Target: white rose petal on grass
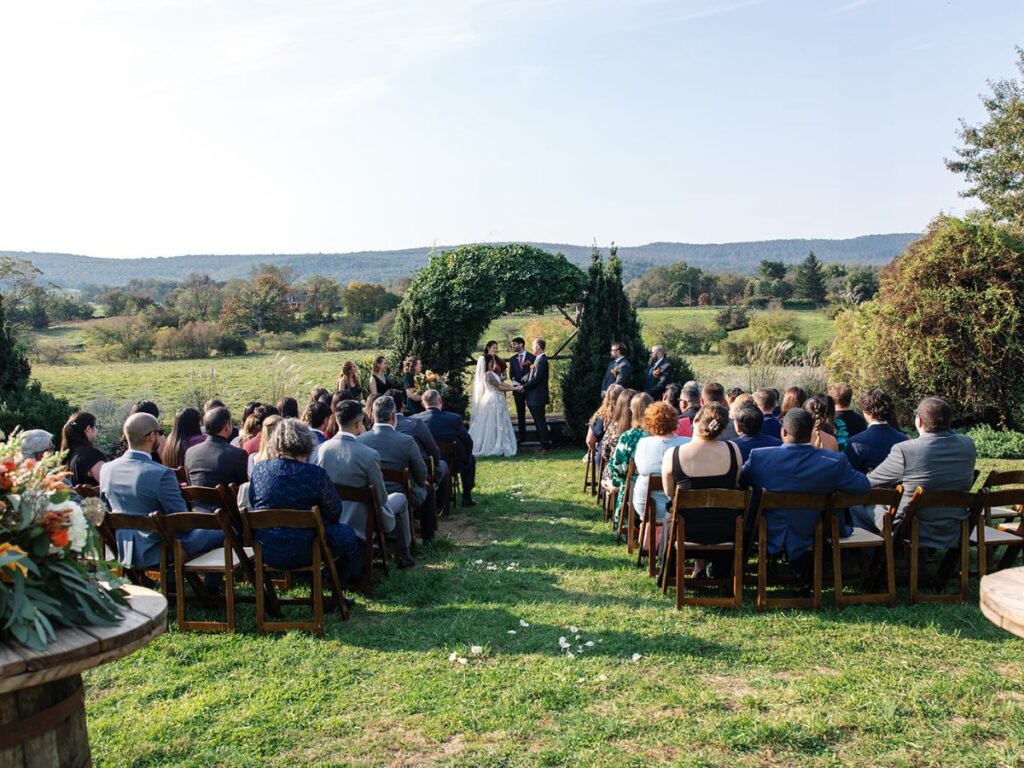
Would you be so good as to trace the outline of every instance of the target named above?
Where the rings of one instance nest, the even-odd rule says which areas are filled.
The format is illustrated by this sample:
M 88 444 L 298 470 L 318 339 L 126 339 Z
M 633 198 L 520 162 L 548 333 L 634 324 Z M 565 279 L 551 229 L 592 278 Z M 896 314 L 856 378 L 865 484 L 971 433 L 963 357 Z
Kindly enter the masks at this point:
M 575 657 L 573 653 L 567 651 L 566 656 L 569 659 L 574 659 Z
M 481 655 L 483 651 L 482 646 L 476 645 L 472 645 L 471 648 L 471 655 Z
M 458 656 L 457 652 L 453 652 L 449 655 L 448 659 L 450 662 L 454 662 L 457 660 Z
M 607 675 L 603 674 L 602 674 L 598 676 L 597 680 L 601 682 L 604 682 L 608 680 L 608 679 Z
M 642 657 L 642 654 L 636 653 L 635 652 L 632 656 L 632 661 L 635 662 L 639 661 Z
M 588 641 L 583 644 L 587 647 L 594 647 L 595 644 L 594 641 Z
M 476 565 L 480 565 L 483 564 L 484 561 L 482 559 L 478 559 L 474 561 L 475 566 Z
M 559 638 L 559 644 L 560 648 L 564 649 L 568 649 L 571 645 L 564 636 Z
M 468 659 L 464 657 L 459 657 L 457 662 L 461 665 L 465 665 L 468 664 Z
M 516 635 L 518 631 L 514 630 L 509 630 L 508 629 L 507 634 L 512 635 Z
M 521 627 L 526 628 L 530 626 L 530 624 L 524 620 L 520 619 L 519 623 Z
M 579 631 L 578 627 L 574 626 L 570 626 L 569 630 L 572 634 L 576 635 Z

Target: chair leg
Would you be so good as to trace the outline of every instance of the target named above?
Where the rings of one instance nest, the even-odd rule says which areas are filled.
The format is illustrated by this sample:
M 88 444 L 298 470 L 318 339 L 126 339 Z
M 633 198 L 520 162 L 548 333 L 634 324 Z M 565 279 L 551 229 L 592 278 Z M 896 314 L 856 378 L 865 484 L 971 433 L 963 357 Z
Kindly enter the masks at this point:
M 312 594 L 314 610 L 314 631 L 319 637 L 324 637 L 324 619 L 323 598 L 322 565 L 319 539 L 315 539 L 313 547 Z
M 180 540 L 174 539 L 175 586 L 176 596 L 177 618 L 179 629 L 183 631 L 186 623 L 186 606 L 184 566 L 185 559 Z
M 760 522 L 758 534 L 759 538 L 758 579 L 758 586 L 757 609 L 760 613 L 766 610 L 767 554 L 767 542 L 766 521 L 762 518 Z
M 677 530 L 674 511 L 673 511 L 667 534 L 663 532 L 663 536 L 668 535 L 671 537 L 666 540 L 666 551 L 661 580 L 661 588 L 663 596 L 667 595 L 668 585 L 668 565 L 670 557 L 674 551 L 678 554 L 680 543 L 677 539 Z M 678 569 L 674 567 L 673 572 L 677 573 Z M 677 591 L 678 589 L 678 576 L 676 576 L 677 580 Z
M 733 606 L 737 609 L 742 608 L 743 552 L 743 518 L 740 514 L 736 519 L 736 524 L 734 544 L 734 573 L 733 596 Z
M 228 631 L 234 633 L 236 629 L 235 600 L 234 589 L 234 567 L 232 551 L 229 543 L 225 542 L 224 550 L 225 552 L 225 606 Z
M 681 522 L 676 535 L 675 567 L 676 583 L 676 606 L 677 610 L 681 610 L 685 601 L 685 550 L 684 527 Z
M 627 551 L 630 556 L 633 554 L 634 546 L 634 542 L 636 535 L 636 514 L 631 505 L 629 505 L 629 517 L 627 525 Z
M 659 524 L 656 520 L 652 520 L 649 526 L 647 547 L 648 567 L 648 576 L 653 578 L 656 574 L 656 565 L 655 552 L 657 545 L 657 533 L 658 529 L 663 523 Z
M 911 526 L 910 547 L 910 599 L 912 604 L 918 602 L 918 558 L 919 554 L 918 539 L 918 522 L 916 516 L 912 522 Z
M 835 601 L 836 605 L 839 609 L 846 604 L 844 598 L 843 591 L 842 568 L 842 550 L 840 542 L 838 519 L 834 513 L 831 520 L 831 533 L 832 555 Z
M 822 569 L 823 547 L 823 523 L 819 520 L 815 529 L 814 573 L 813 592 L 813 610 L 820 610 L 822 606 Z
M 261 633 L 266 631 L 265 603 L 266 599 L 264 582 L 266 576 L 263 563 L 262 548 L 258 541 L 254 541 L 255 569 L 254 575 L 255 579 L 254 587 L 255 591 L 256 613 L 256 618 L 257 632 Z
M 978 571 L 979 579 L 987 574 L 988 548 L 985 541 L 984 521 L 979 521 L 977 528 L 978 567 Z
M 970 553 L 969 540 L 969 523 L 965 519 L 962 523 L 961 547 L 960 602 L 966 602 L 968 593 L 969 571 L 969 557 Z M 981 553 L 985 548 L 983 541 L 983 534 L 979 533 L 979 542 L 981 545 L 979 549 L 979 557 L 982 557 Z
M 885 547 L 888 606 L 895 607 L 895 558 L 891 522 L 887 514 L 883 527 L 883 535 L 885 539 Z

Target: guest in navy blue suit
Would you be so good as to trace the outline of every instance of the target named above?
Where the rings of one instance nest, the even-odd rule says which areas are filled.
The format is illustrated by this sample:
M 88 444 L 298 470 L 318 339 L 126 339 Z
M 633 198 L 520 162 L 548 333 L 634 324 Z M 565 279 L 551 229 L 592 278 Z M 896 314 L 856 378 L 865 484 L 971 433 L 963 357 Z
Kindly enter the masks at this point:
M 907 435 L 889 424 L 893 411 L 893 402 L 891 396 L 879 389 L 872 389 L 862 394 L 858 400 L 858 404 L 867 419 L 868 426 L 866 430 L 852 436 L 848 441 L 845 453 L 854 469 L 864 473 L 870 472 L 887 458 L 893 446 L 909 439 Z
M 868 491 L 871 485 L 866 476 L 855 471 L 844 454 L 813 447 L 810 443 L 815 421 L 802 407 L 791 407 L 783 418 L 782 439 L 784 444 L 779 447 L 754 449 L 745 463 L 741 475 L 743 486 L 775 492 L 792 492 L 824 495 L 839 491 L 859 493 Z M 766 514 L 769 553 L 785 552 L 788 559 L 798 570 L 802 570 L 799 560 L 813 548 L 815 527 L 820 513 L 794 509 L 790 510 L 772 510 Z M 848 536 L 852 531 L 846 526 L 842 536 Z
M 440 392 L 428 388 L 423 395 L 424 412 L 409 418 L 424 422 L 435 440 L 454 444 L 456 448 L 455 463 L 453 470 L 458 472 L 461 478 L 463 496 L 462 505 L 467 507 L 476 506 L 471 494 L 475 484 L 476 459 L 473 453 L 473 440 L 465 426 L 461 417 L 454 413 L 443 410 L 443 402 Z
M 742 404 L 732 415 L 737 436 L 731 440 L 740 450 L 742 461 L 745 463 L 754 449 L 759 448 L 778 447 L 782 445 L 782 439 L 763 434 L 762 429 L 765 417 L 761 410 L 752 402 Z
M 762 388 L 753 393 L 754 401 L 760 409 L 764 417 L 764 419 L 761 431 L 764 435 L 780 439 L 781 441 L 781 429 L 782 425 L 780 420 L 775 414 L 778 399 L 775 390 L 768 388 Z

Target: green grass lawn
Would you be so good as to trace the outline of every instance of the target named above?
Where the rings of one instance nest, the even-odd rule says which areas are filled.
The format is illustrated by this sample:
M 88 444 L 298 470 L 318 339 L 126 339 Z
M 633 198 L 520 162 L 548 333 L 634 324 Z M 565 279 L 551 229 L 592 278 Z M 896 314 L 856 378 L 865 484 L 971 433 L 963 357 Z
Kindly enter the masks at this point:
M 443 765 L 448 766 L 759 765 L 1019 766 L 1024 745 L 1024 642 L 994 627 L 978 612 L 976 588 L 964 606 L 922 606 L 876 607 L 755 613 L 749 587 L 743 611 L 692 609 L 677 612 L 611 537 L 591 497 L 580 493 L 580 453 L 563 451 L 541 460 L 530 457 L 480 462 L 478 505 L 442 524 L 446 538 L 420 557 L 421 567 L 382 580 L 373 599 L 361 597 L 349 623 L 330 618 L 325 639 L 303 634 L 256 636 L 252 606 L 241 605 L 238 635 L 169 632 L 140 652 L 86 674 L 89 726 L 96 765 Z M 571 640 L 573 659 L 559 649 L 559 637 Z M 468 662 L 448 661 L 453 652 Z

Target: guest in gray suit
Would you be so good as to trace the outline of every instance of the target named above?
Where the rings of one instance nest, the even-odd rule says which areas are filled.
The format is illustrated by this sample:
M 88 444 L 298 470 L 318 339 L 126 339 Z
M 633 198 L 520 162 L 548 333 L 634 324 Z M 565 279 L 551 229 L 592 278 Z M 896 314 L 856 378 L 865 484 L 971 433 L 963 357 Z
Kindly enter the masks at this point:
M 188 449 L 185 454 L 185 466 L 192 485 L 215 488 L 218 484 L 244 483 L 248 479 L 247 470 L 248 456 L 244 450 L 230 445 L 229 440 L 233 428 L 230 411 L 225 407 L 216 407 L 204 413 L 203 422 L 206 438 L 203 442 Z
M 936 491 L 969 491 L 973 484 L 976 452 L 971 438 L 951 432 L 951 408 L 945 401 L 935 396 L 923 399 L 916 410 L 916 426 L 920 434 L 918 438 L 895 444 L 885 460 L 867 475 L 872 487 L 891 487 L 902 483 L 904 491 L 896 521 L 897 527 L 902 518 L 906 507 L 918 487 Z M 961 521 L 968 515 L 968 510 L 956 508 L 927 510 L 919 520 L 920 542 L 922 546 L 946 549 L 959 547 Z M 881 528 L 884 510 L 877 508 L 853 508 L 855 526 L 875 531 Z
M 423 414 L 419 413 L 414 416 L 405 416 L 403 412 L 407 401 L 406 395 L 402 390 L 390 389 L 385 393 L 393 398 L 396 408 L 396 431 L 414 437 L 420 450 L 424 463 L 429 466 L 431 458 L 434 464 L 434 476 L 433 481 L 437 496 L 437 506 L 442 509 L 447 509 L 452 485 L 445 481 L 450 469 L 447 462 L 442 458 L 439 447 L 428 425 L 417 418 Z M 421 407 L 426 405 L 421 400 Z
M 113 461 L 105 463 L 100 472 L 100 491 L 113 511 L 130 515 L 148 515 L 156 510 L 168 514 L 188 511 L 173 470 L 154 461 L 151 455 L 162 433 L 160 422 L 150 414 L 140 412 L 130 416 L 124 424 L 124 435 L 129 450 Z M 159 563 L 161 540 L 154 534 L 132 531 L 117 531 L 118 560 L 128 568 L 151 568 Z M 181 541 L 188 556 L 193 557 L 223 545 L 224 535 L 222 531 L 194 530 L 182 536 Z M 207 577 L 207 586 L 212 588 L 219 582 L 219 578 Z
M 436 502 L 434 490 L 427 480 L 427 470 L 415 439 L 396 431 L 396 402 L 389 396 L 385 395 L 376 399 L 373 404 L 374 425 L 372 430 L 357 437 L 358 442 L 375 450 L 378 454 L 383 468 L 403 470 L 410 469 L 412 477 L 412 492 L 414 511 L 418 517 L 424 542 L 432 541 L 436 525 Z M 402 487 L 396 483 L 387 483 L 387 490 L 392 493 L 403 492 Z
M 339 433 L 316 448 L 309 461 L 322 467 L 334 484 L 362 488 L 372 485 L 380 503 L 380 519 L 385 534 L 394 531 L 399 547 L 399 568 L 407 568 L 416 565 L 410 553 L 411 531 L 407 501 L 403 493 L 387 493 L 383 480 L 380 457 L 375 450 L 358 442 L 357 437 L 365 433 L 363 404 L 355 400 L 344 400 L 339 402 L 335 410 L 335 417 L 341 429 Z M 368 508 L 361 502 L 344 501 L 341 521 L 352 527 L 360 539 L 364 541 Z

